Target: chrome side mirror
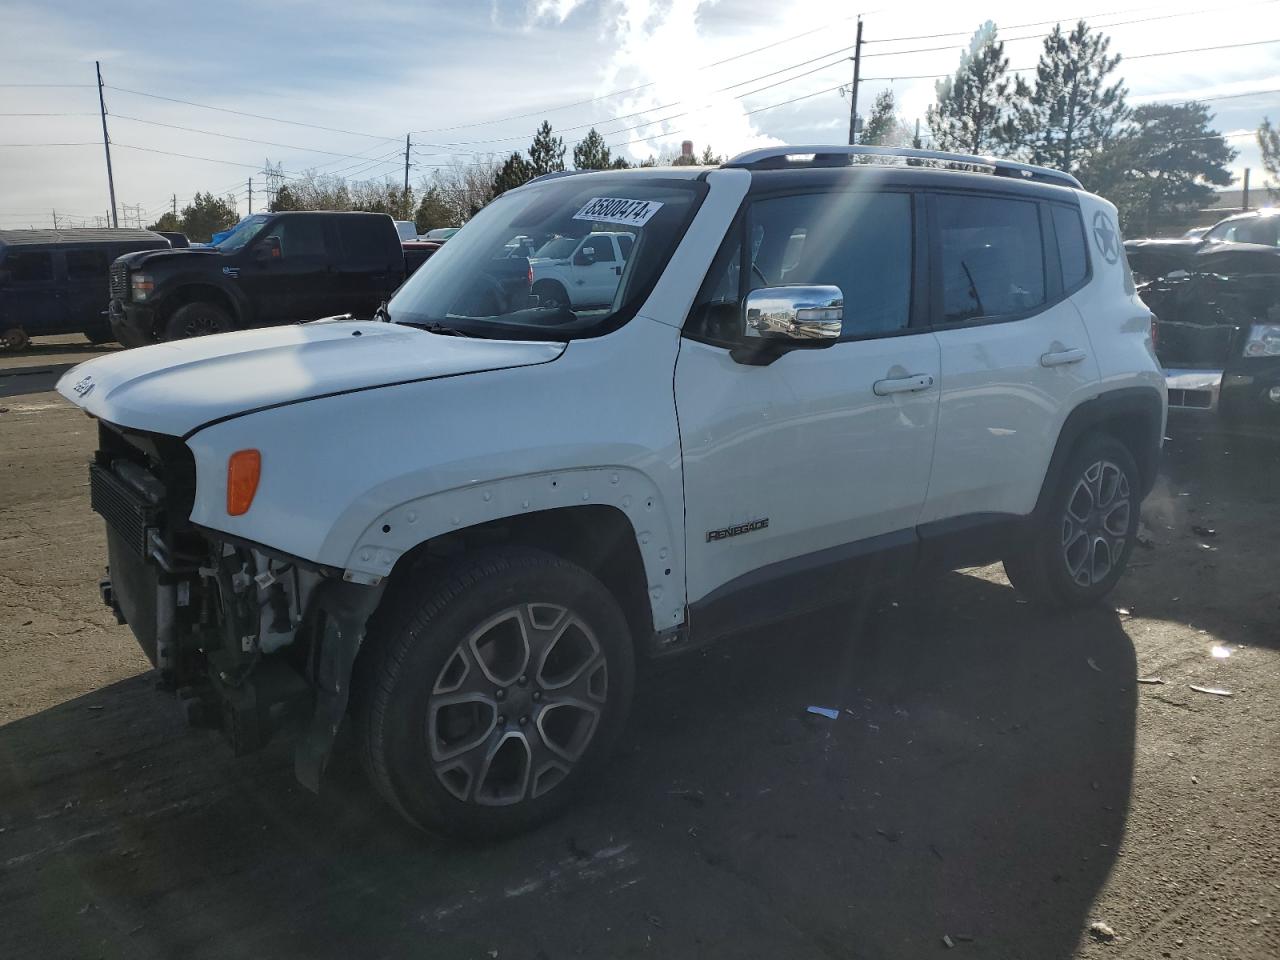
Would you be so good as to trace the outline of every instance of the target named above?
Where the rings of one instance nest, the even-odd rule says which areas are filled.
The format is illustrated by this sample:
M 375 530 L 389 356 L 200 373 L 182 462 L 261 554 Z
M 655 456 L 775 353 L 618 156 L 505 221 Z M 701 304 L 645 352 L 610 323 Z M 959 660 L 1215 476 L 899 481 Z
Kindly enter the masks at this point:
M 829 345 L 841 336 L 843 311 L 843 294 L 839 287 L 824 285 L 797 285 L 760 288 L 749 292 L 744 302 L 744 336 L 770 342 L 779 346 L 798 347 L 816 347 Z

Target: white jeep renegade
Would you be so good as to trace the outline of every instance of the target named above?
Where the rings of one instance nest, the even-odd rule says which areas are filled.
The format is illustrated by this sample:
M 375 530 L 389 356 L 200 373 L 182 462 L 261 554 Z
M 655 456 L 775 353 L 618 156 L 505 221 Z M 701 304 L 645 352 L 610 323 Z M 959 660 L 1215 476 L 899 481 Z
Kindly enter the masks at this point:
M 58 390 L 100 421 L 100 448 L 91 467 L 92 505 L 107 521 L 109 575 L 101 589 L 196 721 L 219 724 L 241 751 L 255 747 L 289 715 L 303 720 L 294 763 L 301 781 L 316 789 L 338 727 L 350 713 L 367 768 L 382 795 L 416 825 L 471 834 L 517 830 L 552 814 L 608 752 L 628 713 L 637 657 L 665 654 L 847 597 L 856 586 L 923 567 L 951 568 L 1002 560 L 1015 588 L 1048 605 L 1087 604 L 1113 588 L 1133 547 L 1140 503 L 1155 481 L 1166 410 L 1164 379 L 1152 352 L 1149 312 L 1134 293 L 1112 207 L 1060 172 L 979 157 L 847 147 L 790 147 L 749 152 L 718 168 L 662 168 L 547 176 L 497 198 L 405 283 L 375 322 L 347 318 L 159 344 L 92 360 L 64 376 Z M 628 253 L 596 307 L 540 296 L 513 246 L 625 234 Z

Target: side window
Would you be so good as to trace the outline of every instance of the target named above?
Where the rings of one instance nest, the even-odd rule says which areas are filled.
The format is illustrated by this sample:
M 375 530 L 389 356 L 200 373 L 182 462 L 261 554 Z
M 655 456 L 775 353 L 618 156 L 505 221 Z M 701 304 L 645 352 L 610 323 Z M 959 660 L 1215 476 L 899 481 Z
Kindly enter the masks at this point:
M 776 197 L 755 202 L 749 211 L 747 234 L 752 246 L 747 289 L 788 284 L 837 285 L 845 296 L 844 336 L 861 336 L 892 332 L 906 328 L 910 317 L 912 262 L 912 227 L 911 198 L 907 193 L 869 192 Z
M 1039 215 L 1036 203 L 1008 198 L 939 194 L 936 198 L 937 221 L 941 259 L 943 321 L 952 322 L 1025 314 L 1046 302 L 1046 292 Z
M 589 249 L 594 250 L 594 263 L 612 263 L 616 261 L 612 242 L 610 237 L 606 235 L 587 235 L 579 249 L 584 252 Z
M 387 236 L 385 226 L 377 218 L 358 216 L 340 216 L 335 218 L 342 247 L 344 260 L 350 265 L 358 268 L 371 269 L 385 268 L 387 261 Z
M 629 259 L 634 243 L 634 237 L 630 234 L 621 234 L 617 237 L 622 258 L 625 262 Z
M 21 284 L 51 283 L 53 277 L 52 264 L 52 255 L 48 252 L 29 252 L 11 251 L 1 265 L 7 272 L 11 282 Z
M 275 224 L 265 236 L 279 238 L 281 249 L 281 256 L 286 259 L 305 257 L 324 257 L 326 253 L 323 218 L 314 216 L 297 216 L 284 219 Z
M 1063 290 L 1070 291 L 1083 282 L 1088 273 L 1088 253 L 1081 218 L 1077 209 L 1053 204 L 1051 206 L 1053 223 L 1062 273 Z
M 66 270 L 68 279 L 72 281 L 97 280 L 105 280 L 108 272 L 108 257 L 104 251 L 94 250 L 70 250 L 65 253 Z
M 1251 219 L 1238 221 L 1234 226 L 1234 234 L 1229 238 L 1236 242 L 1276 246 L 1276 225 L 1274 219 L 1270 217 L 1256 217 Z

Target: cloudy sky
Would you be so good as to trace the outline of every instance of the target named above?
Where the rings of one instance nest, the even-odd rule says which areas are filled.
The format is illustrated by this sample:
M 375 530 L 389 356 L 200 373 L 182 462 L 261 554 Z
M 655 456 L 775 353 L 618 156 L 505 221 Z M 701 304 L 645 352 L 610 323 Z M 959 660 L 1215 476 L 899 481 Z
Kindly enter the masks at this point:
M 414 183 L 440 165 L 523 148 L 544 116 L 572 145 L 593 123 L 616 149 L 633 159 L 677 150 L 683 138 L 725 154 L 767 143 L 843 142 L 850 106 L 839 87 L 850 78 L 856 12 L 849 5 L 810 0 L 766 4 L 747 0 L 474 0 L 470 3 L 300 0 L 209 3 L 74 0 L 0 1 L 0 227 L 48 225 L 54 208 L 63 223 L 79 224 L 105 214 L 108 202 L 93 60 L 102 61 L 119 205 L 140 206 L 144 221 L 201 190 L 236 194 L 241 212 L 247 212 L 247 180 L 268 158 L 292 174 L 311 169 L 359 178 L 402 177 L 405 133 L 411 138 Z M 1217 126 L 1241 153 L 1233 167 L 1261 172 L 1252 132 L 1265 114 L 1280 123 L 1280 41 L 1280 18 L 1280 2 L 1247 0 L 1205 7 L 1202 0 L 1141 6 L 1142 0 L 989 1 L 979 8 L 935 0 L 870 8 L 864 12 L 863 106 L 892 85 L 904 119 L 912 123 L 933 99 L 933 76 L 951 71 L 980 16 L 996 20 L 1013 68 L 1033 66 L 1049 19 L 1082 17 L 1109 33 L 1133 102 L 1211 97 Z M 1230 49 L 1179 52 L 1245 42 Z

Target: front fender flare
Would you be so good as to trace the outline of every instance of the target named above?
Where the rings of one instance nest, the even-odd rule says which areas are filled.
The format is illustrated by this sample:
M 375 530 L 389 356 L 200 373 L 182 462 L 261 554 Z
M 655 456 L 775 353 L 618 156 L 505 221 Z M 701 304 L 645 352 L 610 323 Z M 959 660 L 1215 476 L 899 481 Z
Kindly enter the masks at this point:
M 615 466 L 547 472 L 480 482 L 411 499 L 381 513 L 367 525 L 347 554 L 343 577 L 354 582 L 375 583 L 389 574 L 401 556 L 430 539 L 491 521 L 513 518 L 539 511 L 595 504 L 617 507 L 630 522 L 646 574 L 648 597 L 656 631 L 678 627 L 685 618 L 685 577 L 683 567 L 683 526 L 673 518 L 655 483 L 646 474 L 634 468 Z

